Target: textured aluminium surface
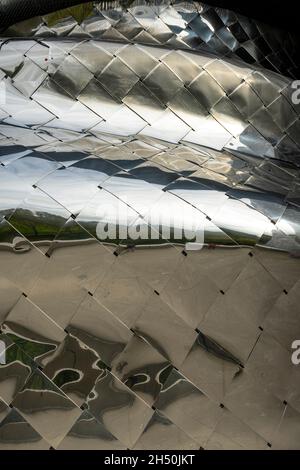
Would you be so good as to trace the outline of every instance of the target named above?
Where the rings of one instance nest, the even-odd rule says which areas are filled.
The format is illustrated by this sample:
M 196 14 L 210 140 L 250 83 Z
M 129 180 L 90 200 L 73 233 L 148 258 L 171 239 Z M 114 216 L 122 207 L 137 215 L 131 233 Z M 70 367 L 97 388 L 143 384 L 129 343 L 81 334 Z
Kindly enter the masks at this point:
M 4 32 L 0 47 L 0 302 L 0 449 L 269 449 L 300 448 L 300 367 L 291 363 L 291 344 L 300 337 L 299 304 L 300 160 L 299 105 L 293 103 L 293 78 L 298 68 L 285 46 L 277 50 L 281 65 L 275 67 L 271 50 L 261 48 L 264 40 L 270 48 L 276 34 L 256 25 L 260 34 L 251 37 L 253 21 L 195 2 L 133 2 L 127 7 L 101 10 L 101 3 L 95 2 L 85 18 L 61 15 L 31 19 Z M 187 233 L 195 229 L 202 236 L 200 244 L 191 242 Z M 241 49 L 252 50 L 254 61 L 240 55 Z M 236 30 L 247 32 L 249 41 L 238 40 Z
M 11 15 L 6 16 L 0 24 L 3 36 L 10 37 L 23 36 L 38 37 L 74 37 L 141 43 L 152 45 L 164 45 L 170 48 L 193 50 L 206 50 L 222 56 L 231 56 L 252 64 L 259 64 L 266 68 L 297 78 L 299 77 L 299 58 L 300 50 L 299 37 L 293 32 L 271 27 L 263 23 L 225 9 L 211 6 L 195 1 L 173 1 L 157 0 L 152 2 L 141 0 L 124 0 L 122 2 L 116 1 L 89 2 L 73 8 L 65 9 L 63 13 L 38 16 L 6 28 L 2 25 L 9 19 L 11 24 Z M 37 7 L 41 9 L 56 6 L 57 0 L 48 1 L 44 0 L 36 4 L 22 0 L 1 0 L 0 5 L 6 2 L 14 5 L 19 15 L 33 11 Z

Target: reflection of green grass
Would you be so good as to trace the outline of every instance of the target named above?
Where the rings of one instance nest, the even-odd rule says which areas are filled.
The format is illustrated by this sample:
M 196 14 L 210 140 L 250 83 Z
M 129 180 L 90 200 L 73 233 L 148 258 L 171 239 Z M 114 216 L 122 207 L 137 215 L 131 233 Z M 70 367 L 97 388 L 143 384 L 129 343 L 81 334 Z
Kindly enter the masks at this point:
M 51 27 L 61 20 L 62 20 L 71 16 L 80 24 L 86 18 L 92 14 L 93 10 L 93 2 L 88 2 L 88 3 L 76 5 L 75 6 L 66 8 L 47 15 L 45 17 L 48 26 Z
M 34 359 L 55 349 L 55 345 L 52 345 L 39 342 L 34 342 L 24 338 L 18 336 L 12 333 L 7 333 L 7 336 L 19 347 L 17 352 L 13 351 L 12 352 L 15 356 L 15 360 L 19 359 L 22 362 L 29 356 Z M 9 352 L 10 347 L 7 351 Z M 28 363 L 28 358 L 27 361 Z

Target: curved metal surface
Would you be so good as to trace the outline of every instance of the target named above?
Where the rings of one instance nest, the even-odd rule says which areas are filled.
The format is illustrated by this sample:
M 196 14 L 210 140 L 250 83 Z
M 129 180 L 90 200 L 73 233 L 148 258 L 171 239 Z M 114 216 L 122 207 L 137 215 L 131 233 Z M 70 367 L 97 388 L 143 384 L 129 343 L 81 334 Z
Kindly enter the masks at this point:
M 257 64 L 263 67 L 295 78 L 299 77 L 299 63 L 300 45 L 298 36 L 295 32 L 274 27 L 223 8 L 213 7 L 198 1 L 135 0 L 89 2 L 68 8 L 60 12 L 47 14 L 44 8 L 51 12 L 56 2 L 38 2 L 36 15 L 41 15 L 18 23 L 2 31 L 4 37 L 59 37 L 98 39 L 155 45 L 165 45 L 170 48 L 216 52 L 220 56 L 233 57 L 250 64 Z M 35 5 L 31 1 L 29 10 L 22 0 L 22 10 L 28 15 Z M 70 4 L 76 0 L 68 0 Z M 18 7 L 18 16 L 21 11 Z M 3 21 L 7 20 L 4 14 Z
M 132 5 L 128 8 L 101 11 L 95 2 L 93 14 L 76 26 L 69 17 L 35 29 L 31 38 L 3 38 L 0 49 L 0 302 L 0 448 L 117 449 L 141 449 L 298 448 L 300 423 L 299 368 L 291 362 L 291 343 L 300 335 L 299 308 L 299 187 L 299 105 L 293 103 L 293 80 L 253 64 L 220 54 L 220 11 L 195 2 L 162 2 L 158 6 Z M 210 30 L 207 51 L 196 39 Z M 24 32 L 25 25 L 10 30 Z
M 12 0 L 0 0 L 0 28 L 6 28 L 19 22 L 29 19 L 38 15 L 43 15 L 63 8 L 67 8 L 82 3 L 90 1 L 88 0 L 81 1 L 79 0 Z M 110 2 L 114 7 L 113 2 Z

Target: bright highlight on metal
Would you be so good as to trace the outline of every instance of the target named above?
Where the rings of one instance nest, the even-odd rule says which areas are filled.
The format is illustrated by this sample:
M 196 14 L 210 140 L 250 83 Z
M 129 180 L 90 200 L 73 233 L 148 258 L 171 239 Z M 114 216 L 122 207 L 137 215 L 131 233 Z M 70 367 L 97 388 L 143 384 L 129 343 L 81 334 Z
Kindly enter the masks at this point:
M 300 122 L 295 81 L 299 69 L 292 52 L 293 40 L 279 41 L 286 34 L 235 13 L 201 3 L 163 0 L 158 2 L 92 2 L 28 19 L 3 29 L 0 47 L 0 449 L 269 449 L 300 449 L 300 366 L 293 361 L 293 343 L 300 338 L 299 302 L 300 298 Z

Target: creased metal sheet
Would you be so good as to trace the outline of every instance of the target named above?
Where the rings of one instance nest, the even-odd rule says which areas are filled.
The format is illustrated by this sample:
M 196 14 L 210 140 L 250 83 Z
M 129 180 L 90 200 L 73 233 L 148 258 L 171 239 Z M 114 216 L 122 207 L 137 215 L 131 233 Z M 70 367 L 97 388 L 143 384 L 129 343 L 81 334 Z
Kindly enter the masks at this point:
M 300 448 L 300 369 L 291 360 L 293 342 L 300 338 L 299 303 L 300 282 L 299 245 L 300 218 L 299 199 L 299 106 L 293 100 L 292 64 L 276 67 L 268 54 L 258 55 L 261 41 L 252 41 L 254 22 L 196 2 L 161 2 L 157 5 L 140 2 L 110 10 L 95 1 L 92 12 L 79 23 L 62 15 L 47 21 L 41 18 L 9 28 L 0 44 L 0 346 L 0 449 L 269 449 Z M 251 61 L 237 53 L 248 47 L 254 53 Z M 243 30 L 249 35 L 249 42 L 233 38 Z
M 223 8 L 211 6 L 198 1 L 140 0 L 133 0 L 90 2 L 77 6 L 67 8 L 60 13 L 52 13 L 28 19 L 6 28 L 2 27 L 3 35 L 7 37 L 21 36 L 82 38 L 121 41 L 125 43 L 142 43 L 152 45 L 164 45 L 171 48 L 193 50 L 204 50 L 208 52 L 216 52 L 221 56 L 231 56 L 251 64 L 256 64 L 280 73 L 297 78 L 299 74 L 299 38 L 294 32 L 272 27 L 261 22 Z M 41 1 L 38 6 L 22 2 L 15 7 L 18 17 L 25 17 L 38 9 L 48 11 L 59 6 L 53 0 L 49 3 Z M 3 25 L 12 23 L 11 18 L 4 17 L 2 21 Z M 13 3 L 12 0 L 0 0 L 8 2 Z M 69 0 L 70 5 L 77 2 Z M 66 6 L 67 0 L 61 6 Z

